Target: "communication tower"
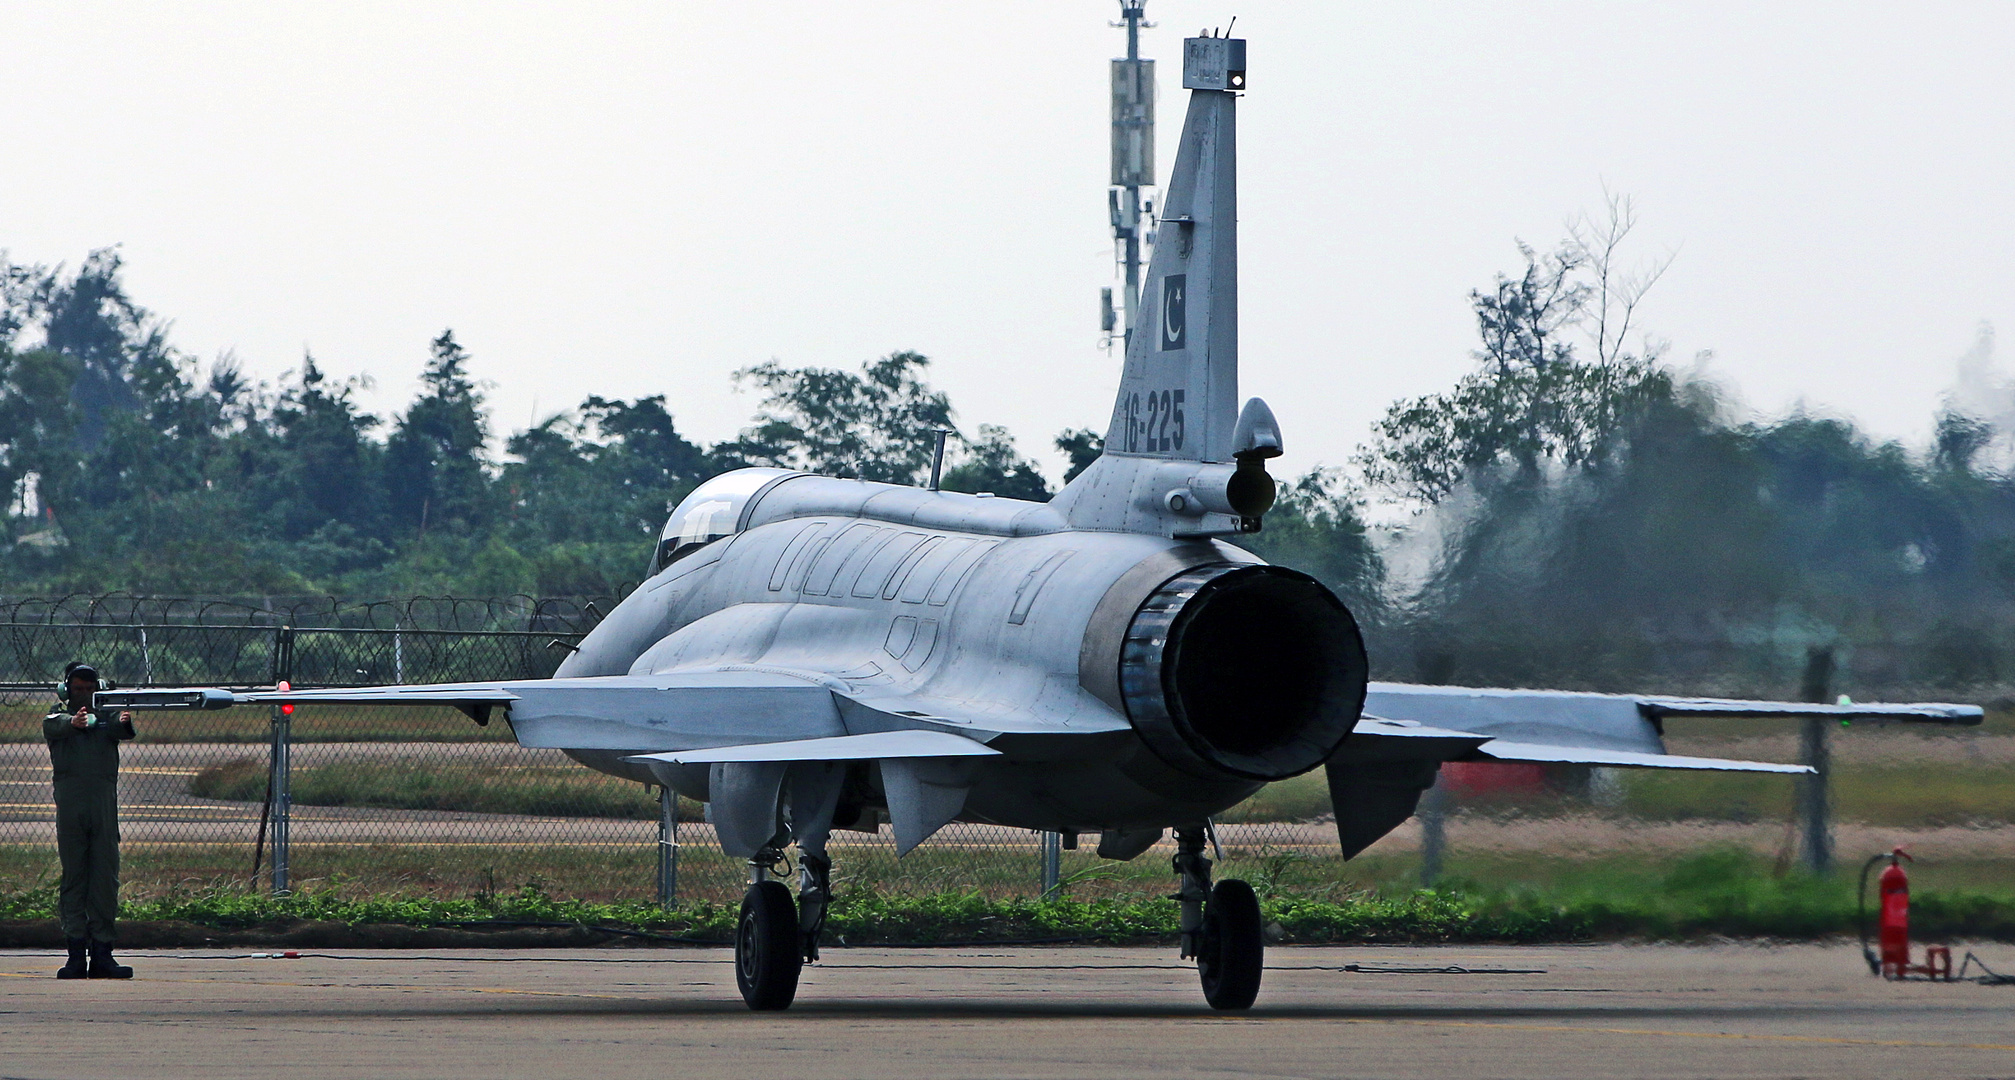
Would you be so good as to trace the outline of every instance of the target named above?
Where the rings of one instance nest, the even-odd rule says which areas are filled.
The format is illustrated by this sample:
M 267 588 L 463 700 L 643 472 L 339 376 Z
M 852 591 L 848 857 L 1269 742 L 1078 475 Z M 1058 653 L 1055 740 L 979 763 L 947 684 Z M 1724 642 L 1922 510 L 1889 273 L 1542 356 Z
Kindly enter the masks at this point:
M 1155 186 L 1154 112 L 1155 94 L 1154 60 L 1139 58 L 1140 29 L 1154 27 L 1144 19 L 1145 0 L 1119 0 L 1122 20 L 1109 25 L 1127 30 L 1127 56 L 1111 61 L 1111 164 L 1108 197 L 1109 211 L 1123 283 L 1120 309 L 1115 313 L 1111 288 L 1102 289 L 1101 322 L 1108 346 L 1116 336 L 1122 340 L 1130 336 L 1139 301 L 1139 280 L 1147 245 L 1152 244 L 1152 197 L 1144 197 L 1142 192 Z

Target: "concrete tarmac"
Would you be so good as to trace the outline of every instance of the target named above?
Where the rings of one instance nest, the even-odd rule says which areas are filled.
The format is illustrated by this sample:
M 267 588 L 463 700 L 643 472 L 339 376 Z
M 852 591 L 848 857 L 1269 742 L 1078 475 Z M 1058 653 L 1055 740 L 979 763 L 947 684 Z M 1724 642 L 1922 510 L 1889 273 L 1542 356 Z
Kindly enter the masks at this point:
M 1885 982 L 1869 977 L 1853 946 L 1603 946 L 1571 947 L 1273 948 L 1259 1005 L 1246 1014 L 1215 1014 L 1203 1004 L 1193 969 L 1157 948 L 828 949 L 826 963 L 806 971 L 796 1007 L 784 1014 L 750 1014 L 739 1001 L 727 952 L 709 949 L 504 953 L 472 950 L 423 955 L 357 951 L 263 960 L 226 952 L 132 953 L 133 982 L 56 981 L 50 953 L 0 952 L 0 1075 L 8 1078 L 127 1077 L 644 1077 L 915 1078 L 1350 1077 L 2015 1077 L 2015 987 Z M 1987 945 L 1983 952 L 2015 969 L 2015 947 Z

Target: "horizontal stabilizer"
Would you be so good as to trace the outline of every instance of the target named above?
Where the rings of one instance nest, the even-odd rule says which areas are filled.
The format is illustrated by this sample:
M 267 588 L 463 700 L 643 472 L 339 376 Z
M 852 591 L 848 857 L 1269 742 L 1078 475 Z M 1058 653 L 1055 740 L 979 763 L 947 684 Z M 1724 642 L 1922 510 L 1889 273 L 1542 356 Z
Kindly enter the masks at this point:
M 789 741 L 747 744 L 688 751 L 674 751 L 625 757 L 625 761 L 644 764 L 655 762 L 682 764 L 814 761 L 845 761 L 922 758 L 998 756 L 1001 752 L 968 738 L 951 733 L 925 730 L 906 730 Z
M 1814 771 L 1810 766 L 1635 752 L 1490 740 L 1477 748 L 1476 756 L 1490 760 L 1516 762 L 1579 764 L 1618 767 L 1806 774 Z
M 1331 761 L 1339 763 L 1355 764 L 1406 761 L 1441 761 L 1462 758 L 1490 740 L 1490 736 L 1429 726 L 1412 721 L 1397 721 L 1364 715 Z

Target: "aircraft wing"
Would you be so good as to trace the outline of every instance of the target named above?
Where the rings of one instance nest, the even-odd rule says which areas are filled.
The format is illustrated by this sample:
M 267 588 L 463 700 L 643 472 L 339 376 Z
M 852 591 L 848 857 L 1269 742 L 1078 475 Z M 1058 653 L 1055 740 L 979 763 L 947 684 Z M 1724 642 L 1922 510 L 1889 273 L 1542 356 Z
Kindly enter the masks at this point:
M 259 691 L 189 690 L 105 691 L 96 696 L 99 707 L 146 709 L 209 709 L 262 704 L 344 704 L 390 706 L 453 706 L 484 723 L 494 707 L 504 706 L 519 743 L 527 747 L 641 752 L 697 749 L 754 742 L 820 739 L 850 734 L 834 691 L 815 675 L 760 670 L 713 670 L 662 674 L 373 687 Z
M 1983 714 L 1978 706 L 1938 703 L 1824 704 L 1381 683 L 1369 685 L 1362 721 L 1326 767 L 1340 840 L 1346 857 L 1353 856 L 1410 817 L 1444 761 L 1499 761 L 1602 766 L 1801 774 L 1813 771 L 1802 765 L 1672 755 L 1664 750 L 1663 723 L 1669 717 L 1716 718 L 1817 716 L 1885 722 L 1979 724 Z
M 1663 744 L 1663 723 L 1667 718 L 1820 717 L 1885 722 L 1979 724 L 1984 713 L 1979 706 L 1939 703 L 1828 704 L 1381 683 L 1369 685 L 1364 718 L 1337 759 L 1349 763 L 1414 760 L 1494 760 L 1631 767 L 1783 772 L 1806 772 L 1803 766 L 1670 755 Z
M 1001 717 L 966 713 L 939 701 L 920 702 L 897 696 L 859 697 L 824 673 L 776 668 L 737 668 L 669 672 L 660 674 L 344 688 L 236 691 L 206 688 L 102 691 L 94 698 L 99 708 L 193 711 L 266 704 L 328 704 L 456 707 L 484 724 L 496 707 L 504 707 L 520 745 L 533 748 L 646 752 L 699 750 L 729 746 L 827 739 L 889 731 L 952 730 L 968 742 L 986 743 L 1002 731 Z
M 1818 716 L 1852 720 L 1970 725 L 1980 723 L 1984 712 L 1979 706 L 1937 703 L 1824 704 L 1513 689 L 1454 687 L 1374 682 L 1368 687 L 1365 715 L 1481 734 L 1518 743 L 1598 748 L 1663 755 L 1662 724 L 1667 717 L 1714 718 Z

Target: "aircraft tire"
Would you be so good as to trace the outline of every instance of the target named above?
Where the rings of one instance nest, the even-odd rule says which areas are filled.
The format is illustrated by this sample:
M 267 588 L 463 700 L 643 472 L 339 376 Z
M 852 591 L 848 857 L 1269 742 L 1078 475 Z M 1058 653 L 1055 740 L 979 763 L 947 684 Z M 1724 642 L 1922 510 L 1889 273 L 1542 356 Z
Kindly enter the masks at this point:
M 787 1009 L 794 999 L 802 964 L 801 942 L 796 905 L 787 887 L 778 881 L 767 880 L 750 885 L 741 905 L 735 944 L 737 985 L 749 1008 L 759 1011 L 773 1011 Z
M 1264 933 L 1259 905 L 1252 887 L 1242 880 L 1228 879 L 1216 883 L 1205 909 L 1203 933 L 1198 955 L 1199 973 L 1207 1002 L 1214 1009 L 1232 1011 L 1248 1009 L 1255 1001 L 1261 984 L 1264 956 Z

